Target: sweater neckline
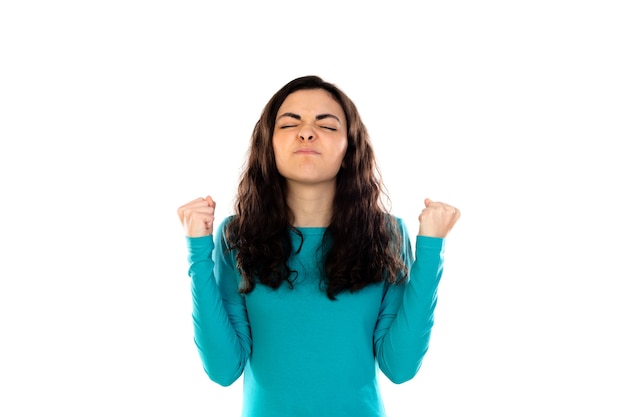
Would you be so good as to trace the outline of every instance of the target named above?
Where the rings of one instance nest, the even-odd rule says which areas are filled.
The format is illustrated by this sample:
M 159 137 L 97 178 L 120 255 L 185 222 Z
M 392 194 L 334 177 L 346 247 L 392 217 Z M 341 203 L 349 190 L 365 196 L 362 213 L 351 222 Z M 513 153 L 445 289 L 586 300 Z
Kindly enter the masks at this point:
M 293 227 L 290 231 L 291 233 L 295 233 L 294 229 L 303 234 L 304 235 L 323 235 L 327 229 L 326 227 Z

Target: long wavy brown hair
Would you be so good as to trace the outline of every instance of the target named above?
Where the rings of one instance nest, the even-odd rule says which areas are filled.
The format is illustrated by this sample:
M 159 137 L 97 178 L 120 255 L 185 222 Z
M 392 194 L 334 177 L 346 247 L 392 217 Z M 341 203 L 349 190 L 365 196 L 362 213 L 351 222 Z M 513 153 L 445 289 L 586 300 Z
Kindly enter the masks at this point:
M 235 202 L 235 214 L 226 227 L 226 238 L 229 249 L 235 251 L 238 270 L 242 276 L 239 291 L 244 294 L 252 291 L 257 283 L 276 289 L 282 284 L 293 286 L 297 273 L 289 268 L 287 262 L 294 250 L 291 242 L 290 231 L 300 234 L 292 225 L 293 216 L 286 202 L 286 181 L 277 170 L 272 141 L 278 109 L 290 93 L 306 89 L 324 89 L 343 107 L 346 116 L 348 146 L 342 166 L 336 177 L 336 193 L 334 197 L 331 219 L 323 238 L 324 268 L 324 280 L 320 284 L 332 301 L 343 291 L 357 291 L 370 284 L 385 281 L 395 283 L 406 279 L 407 269 L 400 255 L 402 244 L 397 223 L 385 204 L 388 200 L 367 130 L 352 100 L 336 86 L 316 76 L 306 76 L 292 80 L 275 93 L 266 105 L 253 130 L 248 155 L 248 160 L 241 177 Z

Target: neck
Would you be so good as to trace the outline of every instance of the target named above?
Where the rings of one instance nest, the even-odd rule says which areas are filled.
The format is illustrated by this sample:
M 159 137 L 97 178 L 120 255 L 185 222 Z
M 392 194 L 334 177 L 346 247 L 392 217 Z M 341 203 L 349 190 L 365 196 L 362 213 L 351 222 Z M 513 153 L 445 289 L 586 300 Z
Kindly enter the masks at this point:
M 327 227 L 330 223 L 332 215 L 332 206 L 335 193 L 335 182 L 330 182 L 325 184 L 317 184 L 313 185 L 301 184 L 288 184 L 287 203 L 294 217 L 293 222 L 293 227 Z

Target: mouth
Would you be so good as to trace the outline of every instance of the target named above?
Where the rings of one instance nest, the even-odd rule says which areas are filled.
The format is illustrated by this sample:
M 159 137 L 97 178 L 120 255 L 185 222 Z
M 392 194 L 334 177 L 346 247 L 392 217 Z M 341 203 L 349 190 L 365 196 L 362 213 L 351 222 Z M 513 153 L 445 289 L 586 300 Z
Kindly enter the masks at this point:
M 319 155 L 319 152 L 316 151 L 312 149 L 303 148 L 305 149 L 299 149 L 294 152 L 295 154 L 312 155 Z

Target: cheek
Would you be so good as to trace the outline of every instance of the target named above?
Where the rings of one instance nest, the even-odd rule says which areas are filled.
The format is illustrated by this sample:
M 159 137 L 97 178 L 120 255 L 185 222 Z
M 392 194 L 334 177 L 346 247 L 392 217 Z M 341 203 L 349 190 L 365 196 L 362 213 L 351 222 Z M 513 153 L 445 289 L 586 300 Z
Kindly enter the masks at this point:
M 282 154 L 281 149 L 282 149 L 280 140 L 273 139 L 272 142 L 272 149 L 275 161 L 278 163 L 278 162 L 281 158 Z
M 339 149 L 337 155 L 339 156 L 337 156 L 341 163 L 343 165 L 347 152 L 348 144 L 347 146 L 347 141 L 345 141 L 342 148 Z
M 278 154 L 285 146 L 286 141 L 285 138 L 280 135 L 274 134 L 272 137 L 271 142 L 272 148 L 274 152 L 274 154 Z

